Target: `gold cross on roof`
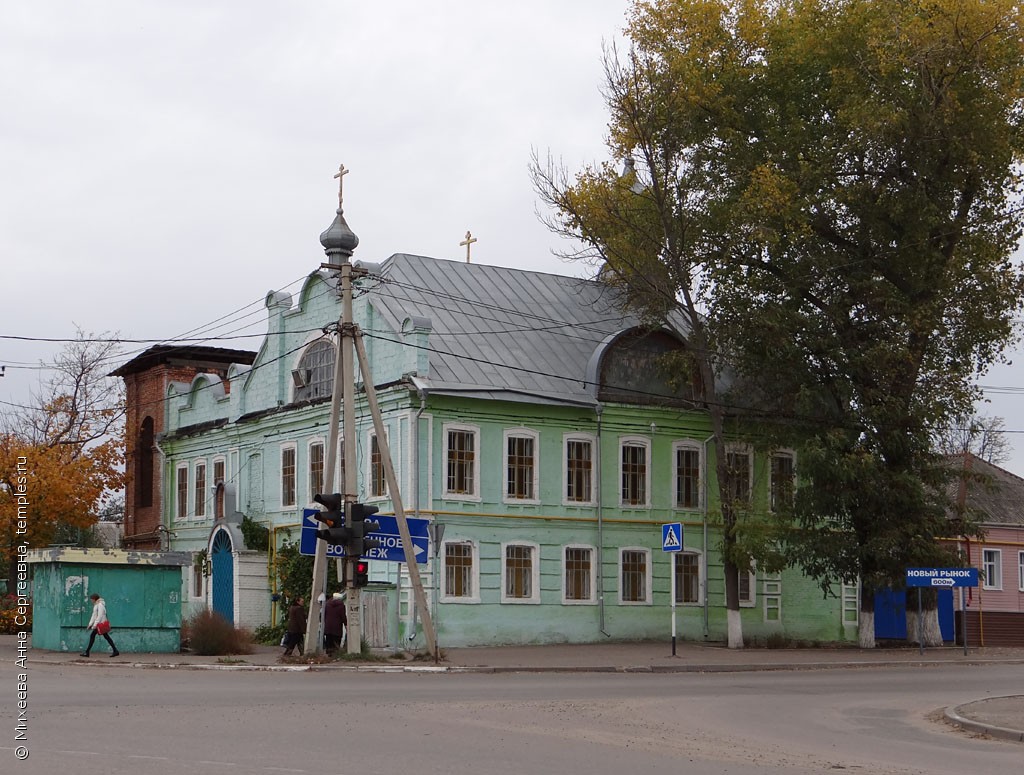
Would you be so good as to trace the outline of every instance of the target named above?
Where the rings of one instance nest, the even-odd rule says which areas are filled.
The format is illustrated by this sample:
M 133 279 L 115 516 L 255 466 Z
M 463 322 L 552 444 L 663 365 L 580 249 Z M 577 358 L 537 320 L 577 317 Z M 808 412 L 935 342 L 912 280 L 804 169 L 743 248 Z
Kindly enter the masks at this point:
M 341 209 L 343 201 L 343 177 L 351 171 L 345 167 L 344 164 L 340 164 L 337 172 L 333 177 L 339 181 L 339 188 L 338 195 L 339 209 Z
M 464 240 L 459 243 L 460 246 L 466 246 L 466 262 L 470 264 L 470 252 L 472 243 L 478 242 L 478 238 L 472 237 L 470 230 L 467 230 Z

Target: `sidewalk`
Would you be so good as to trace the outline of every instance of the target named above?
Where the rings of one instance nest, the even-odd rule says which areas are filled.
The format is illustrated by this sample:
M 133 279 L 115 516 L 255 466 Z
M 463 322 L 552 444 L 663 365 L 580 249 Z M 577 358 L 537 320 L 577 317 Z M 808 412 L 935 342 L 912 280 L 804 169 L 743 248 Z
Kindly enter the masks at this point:
M 440 661 L 381 652 L 378 661 L 312 663 L 297 659 L 282 662 L 280 647 L 256 645 L 252 654 L 229 657 L 213 657 L 190 654 L 144 654 L 124 653 L 114 660 L 98 649 L 88 660 L 73 652 L 29 651 L 29 664 L 71 664 L 83 667 L 305 671 L 355 670 L 368 672 L 495 673 L 528 672 L 618 672 L 631 673 L 740 672 L 786 670 L 858 669 L 886 666 L 918 666 L 951 663 L 965 665 L 992 664 L 1024 664 L 1024 648 L 971 648 L 965 656 L 962 647 L 926 648 L 922 656 L 918 648 L 880 648 L 867 651 L 852 647 L 835 647 L 796 649 L 729 649 L 718 643 L 678 642 L 673 656 L 670 642 L 645 641 L 445 649 L 442 644 Z M 1024 742 L 1024 696 L 983 699 L 946 710 L 946 718 L 952 723 L 982 733 Z M 15 651 L 15 636 L 0 635 L 0 658 L 12 662 Z

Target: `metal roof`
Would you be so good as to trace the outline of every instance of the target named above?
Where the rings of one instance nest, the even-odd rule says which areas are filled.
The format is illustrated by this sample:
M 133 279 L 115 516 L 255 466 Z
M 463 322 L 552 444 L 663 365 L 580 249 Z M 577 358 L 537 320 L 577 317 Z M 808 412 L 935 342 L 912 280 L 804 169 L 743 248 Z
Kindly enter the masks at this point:
M 398 332 L 408 318 L 426 318 L 431 322 L 429 373 L 420 380 L 429 391 L 523 401 L 523 393 L 539 400 L 593 405 L 596 401 L 593 385 L 587 385 L 588 365 L 595 350 L 612 335 L 643 324 L 638 316 L 624 315 L 616 305 L 614 291 L 597 282 L 545 273 L 396 253 L 383 264 L 383 282 L 369 289 L 370 302 Z

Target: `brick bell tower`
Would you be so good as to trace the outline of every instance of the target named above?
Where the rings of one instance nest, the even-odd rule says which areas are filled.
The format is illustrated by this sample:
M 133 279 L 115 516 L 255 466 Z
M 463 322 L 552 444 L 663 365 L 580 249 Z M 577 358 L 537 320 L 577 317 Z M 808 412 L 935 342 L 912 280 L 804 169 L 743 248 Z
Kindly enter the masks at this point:
M 125 501 L 124 540 L 126 549 L 159 550 L 161 546 L 162 505 L 163 501 L 162 458 L 159 448 L 159 440 L 165 429 L 167 389 L 171 382 L 190 382 L 199 373 L 215 373 L 225 379 L 230 364 L 251 365 L 257 354 L 253 352 L 192 345 L 182 346 L 158 345 L 150 348 L 109 374 L 123 378 L 126 386 L 125 451 L 126 484 Z

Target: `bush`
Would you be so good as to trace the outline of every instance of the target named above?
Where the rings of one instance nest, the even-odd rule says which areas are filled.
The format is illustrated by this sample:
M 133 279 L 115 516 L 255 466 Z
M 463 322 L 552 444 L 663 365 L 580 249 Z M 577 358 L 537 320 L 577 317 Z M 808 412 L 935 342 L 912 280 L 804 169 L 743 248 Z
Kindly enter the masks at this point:
M 192 652 L 200 655 L 217 656 L 233 654 L 252 654 L 252 637 L 249 632 L 236 628 L 221 615 L 207 609 L 194 615 L 183 625 L 183 643 L 186 639 Z
M 253 640 L 258 643 L 266 645 L 279 645 L 286 630 L 286 625 L 283 623 L 275 625 L 268 624 L 259 626 L 253 634 Z

